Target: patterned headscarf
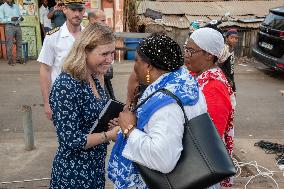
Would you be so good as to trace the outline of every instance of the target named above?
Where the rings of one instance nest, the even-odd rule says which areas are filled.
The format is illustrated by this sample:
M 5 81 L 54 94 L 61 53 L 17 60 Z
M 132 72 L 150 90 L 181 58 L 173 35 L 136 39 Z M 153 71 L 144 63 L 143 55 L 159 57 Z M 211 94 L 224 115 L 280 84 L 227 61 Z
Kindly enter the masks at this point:
M 155 34 L 151 36 L 140 42 L 139 45 L 136 50 L 137 52 L 141 57 L 143 59 L 148 63 L 152 65 L 157 68 L 167 71 L 171 71 L 170 72 L 178 70 L 184 63 L 183 62 L 183 58 L 181 50 L 178 44 L 172 39 L 166 35 L 162 34 Z

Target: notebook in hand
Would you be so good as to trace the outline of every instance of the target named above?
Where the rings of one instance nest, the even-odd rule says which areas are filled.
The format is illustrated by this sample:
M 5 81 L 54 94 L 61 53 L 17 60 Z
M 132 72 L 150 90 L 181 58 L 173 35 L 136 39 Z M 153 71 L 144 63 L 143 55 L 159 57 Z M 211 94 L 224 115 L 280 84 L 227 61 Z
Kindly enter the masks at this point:
M 126 105 L 116 100 L 114 100 L 110 99 L 105 106 L 101 112 L 99 116 L 99 118 L 94 124 L 91 129 L 91 133 L 97 133 L 105 131 L 109 130 L 108 129 L 108 122 L 113 119 L 118 117 L 120 112 L 123 111 L 123 107 Z

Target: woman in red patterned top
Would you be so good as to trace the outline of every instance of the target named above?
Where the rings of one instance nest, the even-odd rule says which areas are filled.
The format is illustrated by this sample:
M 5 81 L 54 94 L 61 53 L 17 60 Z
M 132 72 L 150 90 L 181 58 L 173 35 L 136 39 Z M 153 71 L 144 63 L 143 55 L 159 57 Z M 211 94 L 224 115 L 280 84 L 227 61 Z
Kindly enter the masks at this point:
M 184 47 L 184 54 L 185 64 L 190 71 L 194 73 L 195 76 L 200 88 L 204 94 L 207 104 L 208 112 L 217 129 L 219 134 L 225 143 L 229 154 L 232 155 L 233 146 L 234 128 L 233 124 L 235 107 L 236 103 L 234 94 L 230 85 L 221 69 L 216 64 L 216 62 L 220 56 L 224 45 L 224 40 L 221 33 L 211 28 L 202 28 L 193 32 Z M 214 188 L 220 188 L 220 185 L 224 187 L 232 187 L 232 179 L 228 178 L 220 183 L 221 184 L 213 187 Z

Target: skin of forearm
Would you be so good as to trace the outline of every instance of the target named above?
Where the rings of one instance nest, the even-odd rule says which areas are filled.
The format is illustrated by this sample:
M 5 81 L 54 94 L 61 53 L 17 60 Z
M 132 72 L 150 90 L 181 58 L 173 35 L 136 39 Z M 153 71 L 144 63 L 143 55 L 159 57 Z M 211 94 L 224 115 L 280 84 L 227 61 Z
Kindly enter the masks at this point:
M 87 139 L 87 143 L 85 147 L 85 149 L 91 148 L 92 147 L 103 143 L 102 138 L 102 133 L 95 133 L 93 134 L 88 134 Z
M 41 91 L 43 98 L 45 104 L 49 103 L 49 95 L 51 84 L 51 68 L 49 66 L 45 65 L 42 64 L 40 68 L 40 83 Z
M 96 133 L 88 134 L 87 137 L 87 143 L 85 147 L 85 149 L 91 148 L 92 147 L 103 143 L 112 140 L 111 136 L 110 131 L 106 132 L 105 133 L 107 137 L 108 138 L 104 138 L 104 134 L 102 133 Z

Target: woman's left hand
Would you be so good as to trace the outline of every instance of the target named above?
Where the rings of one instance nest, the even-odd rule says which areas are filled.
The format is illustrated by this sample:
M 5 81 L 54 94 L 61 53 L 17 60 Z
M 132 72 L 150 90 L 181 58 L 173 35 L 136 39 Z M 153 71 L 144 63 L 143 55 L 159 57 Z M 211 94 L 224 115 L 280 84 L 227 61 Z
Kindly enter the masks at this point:
M 127 109 L 125 110 L 119 114 L 119 119 L 118 124 L 122 130 L 123 132 L 124 130 L 129 128 L 129 125 L 135 125 L 136 123 L 136 115 L 132 112 Z

